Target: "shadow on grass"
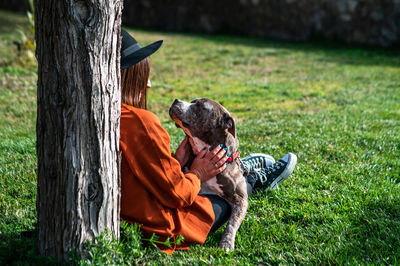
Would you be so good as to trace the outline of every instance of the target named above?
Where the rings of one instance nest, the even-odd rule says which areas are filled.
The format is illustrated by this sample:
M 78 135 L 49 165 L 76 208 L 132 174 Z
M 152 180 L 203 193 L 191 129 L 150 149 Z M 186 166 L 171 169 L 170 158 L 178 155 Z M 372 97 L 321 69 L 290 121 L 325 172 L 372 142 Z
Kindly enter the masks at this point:
M 0 234 L 0 265 L 52 265 L 56 264 L 55 258 L 39 256 L 37 248 L 37 236 L 34 234 L 30 234 L 25 236 L 21 233 L 12 233 L 8 234 Z
M 24 26 L 28 25 L 28 21 L 26 17 L 26 14 L 21 13 L 17 13 L 3 10 L 0 9 L 0 34 L 5 33 L 9 33 L 13 32 L 20 27 L 24 27 Z
M 229 45 L 243 45 L 251 47 L 268 49 L 265 53 L 265 55 L 279 56 L 288 54 L 292 51 L 300 51 L 308 55 L 320 57 L 320 60 L 326 62 L 335 62 L 340 64 L 363 65 L 379 65 L 400 67 L 400 48 L 396 46 L 386 48 L 355 44 L 349 44 L 339 40 L 330 40 L 315 38 L 308 41 L 287 41 L 264 37 L 252 37 L 235 35 L 217 34 L 209 34 L 182 32 L 158 31 L 152 31 L 141 28 L 139 30 L 150 33 L 157 33 L 173 37 L 177 35 L 187 36 L 191 37 Z
M 361 65 L 385 65 L 389 66 L 400 67 L 400 49 L 397 47 L 386 48 L 374 47 L 364 45 L 348 44 L 340 41 L 330 40 L 315 39 L 303 42 L 291 42 L 267 38 L 253 37 L 243 37 L 222 35 L 218 36 L 204 35 L 198 35 L 198 37 L 212 41 L 225 43 L 228 44 L 234 44 L 250 46 L 260 48 L 264 48 L 277 49 L 275 54 L 270 54 L 274 51 L 268 51 L 269 55 L 275 55 L 277 56 L 289 53 L 289 51 L 300 51 L 308 55 L 316 55 L 321 57 L 320 61 L 335 62 L 340 64 Z
M 146 32 L 159 33 L 172 36 L 176 35 L 189 36 L 195 38 L 203 39 L 219 43 L 225 43 L 228 45 L 243 45 L 253 47 L 270 49 L 265 51 L 265 55 L 273 55 L 278 56 L 287 54 L 291 51 L 299 51 L 303 52 L 307 55 L 320 56 L 320 60 L 326 62 L 335 62 L 340 64 L 363 65 L 385 65 L 389 66 L 400 67 L 400 47 L 384 48 L 374 47 L 363 45 L 347 44 L 341 41 L 335 40 L 314 39 L 310 41 L 300 42 L 293 42 L 285 41 L 269 38 L 240 36 L 234 35 L 217 34 L 213 35 L 207 34 L 182 32 L 152 31 L 139 29 Z M 15 29 L 23 25 L 27 25 L 28 23 L 25 17 L 21 16 L 21 13 L 16 13 L 0 10 L 0 32 L 11 32 Z

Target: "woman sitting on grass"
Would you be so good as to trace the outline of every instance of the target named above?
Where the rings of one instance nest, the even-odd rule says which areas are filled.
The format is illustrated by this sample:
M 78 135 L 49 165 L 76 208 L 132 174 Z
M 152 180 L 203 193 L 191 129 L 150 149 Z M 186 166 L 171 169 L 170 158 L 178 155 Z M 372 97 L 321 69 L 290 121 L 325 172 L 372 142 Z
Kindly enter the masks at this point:
M 122 30 L 121 63 L 121 92 L 122 96 L 120 127 L 120 147 L 122 152 L 121 173 L 121 219 L 129 223 L 137 223 L 142 225 L 141 229 L 145 236 L 150 236 L 154 233 L 161 238 L 174 238 L 179 235 L 184 236 L 184 244 L 164 251 L 172 253 L 174 249 L 187 249 L 190 243 L 203 243 L 210 232 L 214 232 L 227 221 L 230 215 L 230 207 L 226 201 L 216 196 L 199 196 L 200 184 L 221 173 L 226 167 L 227 154 L 219 146 L 213 150 L 200 153 L 194 160 L 189 172 L 183 174 L 180 162 L 186 161 L 187 155 L 187 137 L 178 147 L 175 154 L 171 154 L 170 147 L 170 137 L 154 114 L 146 110 L 147 89 L 151 87 L 149 78 L 150 68 L 150 55 L 156 51 L 161 46 L 162 40 L 142 48 L 126 31 Z M 289 153 L 276 163 L 271 156 L 260 154 L 251 155 L 243 159 L 243 168 L 248 184 L 248 195 L 254 188 L 273 189 L 292 173 L 296 160 L 296 155 Z

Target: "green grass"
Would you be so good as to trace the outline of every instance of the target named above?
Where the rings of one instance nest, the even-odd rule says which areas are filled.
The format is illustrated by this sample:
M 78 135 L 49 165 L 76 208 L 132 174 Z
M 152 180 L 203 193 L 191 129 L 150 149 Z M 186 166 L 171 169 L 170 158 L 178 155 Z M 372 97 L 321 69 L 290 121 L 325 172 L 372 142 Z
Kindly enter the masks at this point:
M 276 264 L 400 264 L 400 51 L 376 49 L 326 43 L 291 43 L 253 38 L 151 32 L 142 30 L 131 30 L 142 45 L 164 38 L 164 45 L 152 58 L 152 88 L 149 93 L 149 109 L 158 115 L 171 136 L 173 149 L 177 147 L 184 135 L 168 117 L 168 108 L 175 98 L 190 100 L 197 97 L 208 97 L 220 102 L 235 116 L 242 156 L 255 152 L 269 153 L 277 159 L 289 151 L 298 154 L 298 164 L 292 176 L 275 191 L 258 191 L 251 196 L 249 211 L 237 235 L 236 250 L 228 253 L 217 248 L 222 231 L 210 236 L 204 245 L 193 245 L 188 252 L 176 252 L 171 256 L 165 255 L 152 248 L 135 250 L 136 258 L 126 250 L 119 255 L 123 262 L 158 264 Z M 39 257 L 35 250 L 35 238 L 19 238 L 19 231 L 35 229 L 36 158 L 35 149 L 36 91 L 36 73 L 32 67 L 15 63 L 16 50 L 11 43 L 17 38 L 16 25 L 28 26 L 23 16 L 0 12 L 0 155 L 0 262 L 51 264 L 51 260 Z M 105 257 L 131 242 L 100 243 Z

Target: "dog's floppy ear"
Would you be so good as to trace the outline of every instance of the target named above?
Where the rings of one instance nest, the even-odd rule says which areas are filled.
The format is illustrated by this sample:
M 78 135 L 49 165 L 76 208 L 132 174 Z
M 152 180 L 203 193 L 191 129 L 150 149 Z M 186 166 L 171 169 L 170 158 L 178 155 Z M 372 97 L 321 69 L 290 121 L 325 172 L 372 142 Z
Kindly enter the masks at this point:
M 236 131 L 234 118 L 228 114 L 225 113 L 224 116 L 224 126 L 228 131 L 231 134 L 236 138 Z

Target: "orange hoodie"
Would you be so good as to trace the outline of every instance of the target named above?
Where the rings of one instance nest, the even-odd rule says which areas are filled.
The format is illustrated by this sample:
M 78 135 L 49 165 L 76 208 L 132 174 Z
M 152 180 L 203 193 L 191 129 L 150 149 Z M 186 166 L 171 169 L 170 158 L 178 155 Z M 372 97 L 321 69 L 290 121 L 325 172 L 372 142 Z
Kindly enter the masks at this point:
M 120 148 L 122 152 L 121 171 L 121 219 L 131 223 L 142 224 L 141 228 L 145 236 L 150 236 L 154 233 L 162 239 L 170 236 L 173 240 L 178 234 L 184 237 L 183 245 L 164 250 L 168 253 L 172 253 L 174 249 L 187 249 L 190 243 L 204 243 L 214 221 L 214 213 L 209 199 L 198 195 L 200 188 L 200 180 L 195 174 L 191 173 L 184 174 L 178 161 L 171 155 L 170 146 L 170 138 L 167 132 L 162 126 L 158 118 L 149 111 L 122 104 L 120 124 Z

